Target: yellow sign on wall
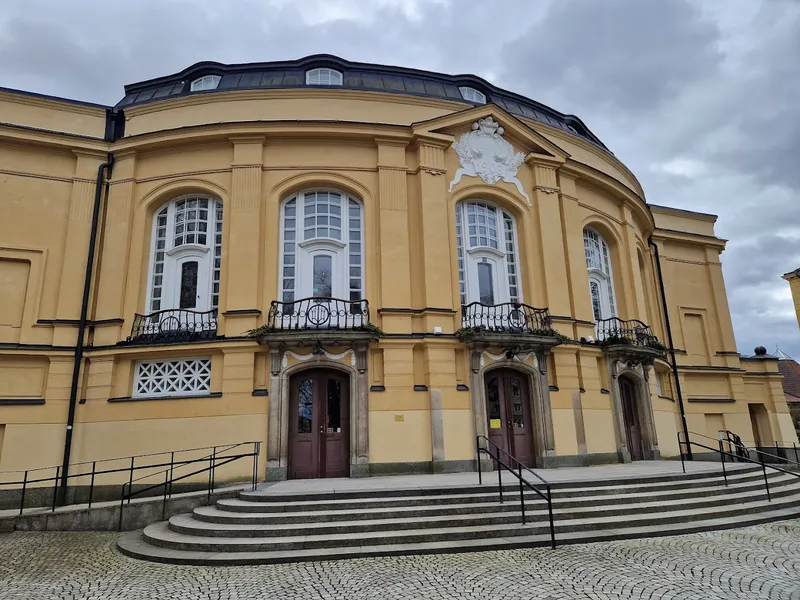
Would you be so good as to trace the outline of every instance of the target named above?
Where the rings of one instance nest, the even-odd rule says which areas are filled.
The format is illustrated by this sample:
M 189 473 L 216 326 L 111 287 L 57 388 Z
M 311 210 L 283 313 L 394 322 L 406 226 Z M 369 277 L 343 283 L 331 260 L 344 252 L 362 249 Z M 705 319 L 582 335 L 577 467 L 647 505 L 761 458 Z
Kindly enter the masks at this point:
M 493 429 L 497 429 L 501 428 L 501 420 L 499 419 L 490 419 L 490 428 Z

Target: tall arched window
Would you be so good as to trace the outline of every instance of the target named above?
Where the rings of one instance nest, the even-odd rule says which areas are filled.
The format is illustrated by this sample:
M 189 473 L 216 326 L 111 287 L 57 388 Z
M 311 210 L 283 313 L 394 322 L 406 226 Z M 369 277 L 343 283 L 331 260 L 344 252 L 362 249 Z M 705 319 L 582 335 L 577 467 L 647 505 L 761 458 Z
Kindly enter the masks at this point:
M 364 282 L 363 247 L 363 221 L 361 204 L 355 199 L 339 191 L 327 190 L 309 190 L 301 192 L 285 201 L 282 212 L 282 245 L 281 278 L 282 302 L 292 302 L 298 299 L 313 297 L 335 298 L 356 301 L 363 299 Z
M 457 253 L 461 304 L 465 305 L 474 302 L 490 305 L 521 301 L 515 223 L 512 216 L 495 205 L 480 201 L 470 201 L 457 204 L 456 209 Z
M 156 212 L 154 216 L 148 296 L 148 305 L 150 312 L 169 309 L 186 309 L 198 311 L 214 310 L 218 308 L 222 241 L 222 202 L 207 196 L 189 196 L 172 201 Z
M 617 313 L 613 287 L 612 271 L 608 244 L 598 232 L 587 227 L 584 231 L 584 241 L 586 262 L 588 271 L 590 292 L 594 317 L 595 321 L 614 317 Z

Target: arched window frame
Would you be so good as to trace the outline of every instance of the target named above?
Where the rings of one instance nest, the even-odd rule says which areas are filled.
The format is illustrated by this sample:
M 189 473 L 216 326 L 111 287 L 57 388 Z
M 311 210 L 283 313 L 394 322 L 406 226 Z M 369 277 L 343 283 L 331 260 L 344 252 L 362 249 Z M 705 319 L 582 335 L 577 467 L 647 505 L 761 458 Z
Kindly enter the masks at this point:
M 306 72 L 306 84 L 309 85 L 335 86 L 339 86 L 343 85 L 343 74 L 337 70 L 329 68 L 315 68 Z
M 168 286 L 175 285 L 175 277 L 180 276 L 174 269 L 175 257 L 186 256 L 197 257 L 203 271 L 198 274 L 198 284 L 204 277 L 208 287 L 201 292 L 207 294 L 209 310 L 217 311 L 219 304 L 221 269 L 223 204 L 219 199 L 203 194 L 191 194 L 172 199 L 154 213 L 153 218 L 148 274 L 147 301 L 147 312 L 152 313 L 164 310 L 179 308 L 179 300 L 168 292 Z M 188 222 L 193 224 L 194 232 L 188 230 Z M 203 201 L 207 203 L 205 208 L 197 205 Z M 205 219 L 200 219 L 202 211 L 206 212 Z M 201 223 L 205 223 L 205 231 L 201 231 Z M 192 202 L 198 203 L 192 210 Z
M 459 291 L 462 307 L 470 302 L 467 271 L 470 255 L 479 256 L 482 252 L 502 256 L 505 269 L 504 279 L 507 286 L 508 302 L 522 302 L 519 253 L 516 222 L 513 216 L 496 204 L 478 199 L 471 199 L 459 202 L 456 206 L 457 257 L 459 280 Z M 494 223 L 484 223 L 489 215 L 494 215 Z M 477 227 L 476 232 L 471 232 L 470 227 Z M 486 227 L 486 232 L 481 231 L 481 227 Z M 479 217 L 471 220 L 471 216 Z M 473 302 L 480 299 L 472 299 Z
M 459 90 L 463 99 L 477 104 L 486 104 L 487 99 L 485 94 L 476 89 L 472 87 L 466 86 L 461 86 Z
M 343 265 L 334 276 L 333 287 L 345 291 L 347 296 L 344 300 L 355 301 L 363 299 L 365 294 L 365 283 L 364 214 L 362 202 L 354 196 L 336 188 L 313 188 L 301 191 L 286 198 L 281 205 L 281 229 L 280 244 L 281 252 L 279 286 L 282 302 L 292 302 L 301 299 L 302 287 L 298 285 L 298 271 L 313 272 L 312 258 L 315 251 L 325 250 L 342 254 Z M 316 209 L 322 204 L 329 206 L 331 195 L 338 195 L 340 199 L 340 223 L 335 235 L 331 235 L 331 221 L 329 217 L 327 224 L 321 223 Z M 314 198 L 314 212 L 309 215 L 307 199 Z M 327 194 L 327 202 L 320 198 Z M 307 236 L 308 231 L 314 234 Z M 336 216 L 329 212 L 328 216 Z M 319 235 L 321 228 L 323 235 Z
M 596 230 L 587 226 L 584 230 L 584 246 L 587 269 L 589 278 L 590 300 L 592 304 L 593 316 L 596 321 L 617 316 L 617 309 L 614 289 L 610 247 L 603 236 Z
M 217 75 L 206 75 L 196 79 L 191 82 L 190 87 L 191 92 L 210 90 L 216 89 L 218 87 L 221 77 Z

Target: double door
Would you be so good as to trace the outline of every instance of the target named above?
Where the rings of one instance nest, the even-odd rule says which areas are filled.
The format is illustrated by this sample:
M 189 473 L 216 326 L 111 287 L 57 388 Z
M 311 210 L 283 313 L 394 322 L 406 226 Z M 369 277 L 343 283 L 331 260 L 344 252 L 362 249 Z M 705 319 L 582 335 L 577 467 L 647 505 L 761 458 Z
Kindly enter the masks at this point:
M 626 440 L 630 455 L 631 460 L 644 460 L 644 451 L 642 435 L 642 430 L 637 401 L 636 384 L 627 377 L 623 377 L 619 379 L 619 387 L 620 391 L 623 416 L 623 425 L 625 430 Z
M 349 477 L 349 377 L 335 370 L 316 369 L 299 373 L 290 380 L 290 419 L 289 478 Z
M 495 444 L 516 458 L 525 466 L 534 467 L 533 436 L 529 388 L 527 375 L 513 370 L 501 369 L 488 372 L 485 378 L 485 389 L 488 425 L 488 438 Z

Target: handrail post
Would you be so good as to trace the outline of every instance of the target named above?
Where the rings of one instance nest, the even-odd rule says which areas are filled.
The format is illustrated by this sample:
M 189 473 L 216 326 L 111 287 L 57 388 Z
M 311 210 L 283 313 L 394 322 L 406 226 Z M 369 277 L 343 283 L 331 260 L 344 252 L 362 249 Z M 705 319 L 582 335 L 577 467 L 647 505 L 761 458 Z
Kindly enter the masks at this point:
M 726 488 L 728 484 L 725 462 L 726 463 L 725 457 L 723 449 L 723 445 L 722 440 L 719 440 L 719 444 L 720 450 L 721 460 L 723 476 Z
M 120 504 L 119 510 L 118 527 L 118 531 L 122 531 L 123 518 L 123 514 L 125 503 L 125 484 L 122 485 Z
M 521 464 L 520 462 L 518 465 L 518 470 L 520 494 L 521 511 L 522 519 L 522 524 L 525 525 L 526 523 L 523 485 Z
M 793 442 L 793 447 L 795 458 L 795 462 L 800 462 L 800 461 L 798 458 L 798 453 L 797 446 L 795 442 Z
M 682 467 L 682 470 L 684 474 L 686 473 L 685 462 L 685 461 L 681 439 L 680 430 L 677 434 L 677 438 L 678 442 L 680 458 Z
M 52 507 L 52 512 L 55 512 L 57 496 L 58 482 L 60 478 L 61 468 L 60 466 L 57 467 L 56 476 L 54 482 L 53 494 Z M 66 497 L 64 501 L 66 504 Z
M 93 461 L 92 466 L 92 471 L 90 485 L 88 504 L 88 508 L 91 508 L 93 496 L 93 492 L 95 477 L 96 465 L 96 461 Z
M 552 503 L 552 494 L 551 487 L 548 483 L 546 487 L 547 493 L 547 498 L 549 518 L 549 524 L 551 539 L 551 548 L 554 549 L 556 548 L 555 537 L 554 525 Z
M 765 486 L 768 499 L 769 502 L 771 502 L 771 496 L 769 488 L 768 477 L 766 471 L 766 467 L 764 462 L 762 458 L 761 463 L 761 464 L 765 482 Z
M 503 503 L 502 475 L 502 468 L 500 462 L 500 453 L 498 448 L 496 459 L 497 464 L 496 466 L 498 474 L 498 479 L 499 499 L 500 503 Z
M 253 456 L 252 473 L 251 490 L 255 491 L 257 487 L 257 448 L 258 442 L 253 442 Z
M 480 448 L 480 438 L 476 436 L 476 447 L 477 467 L 479 479 L 479 485 L 482 485 L 482 471 L 481 467 Z
M 131 461 L 129 473 L 128 494 L 127 503 L 130 504 L 132 493 L 132 488 L 134 468 L 135 456 L 131 456 Z
M 169 497 L 171 500 L 172 494 L 173 482 L 174 476 L 173 478 L 174 464 L 174 456 L 175 452 L 172 450 L 170 459 L 169 476 Z
M 19 514 L 21 515 L 23 514 L 25 497 L 27 484 L 28 473 L 27 469 L 24 473 L 23 485 L 21 493 L 20 508 Z
M 209 458 L 209 466 L 208 489 L 208 501 L 210 502 L 214 481 L 214 472 L 216 453 L 216 446 L 214 446 L 211 454 Z
M 166 511 L 167 493 L 168 487 L 170 483 L 169 476 L 169 470 L 165 470 L 165 474 L 164 491 L 162 505 L 162 520 L 166 520 Z

